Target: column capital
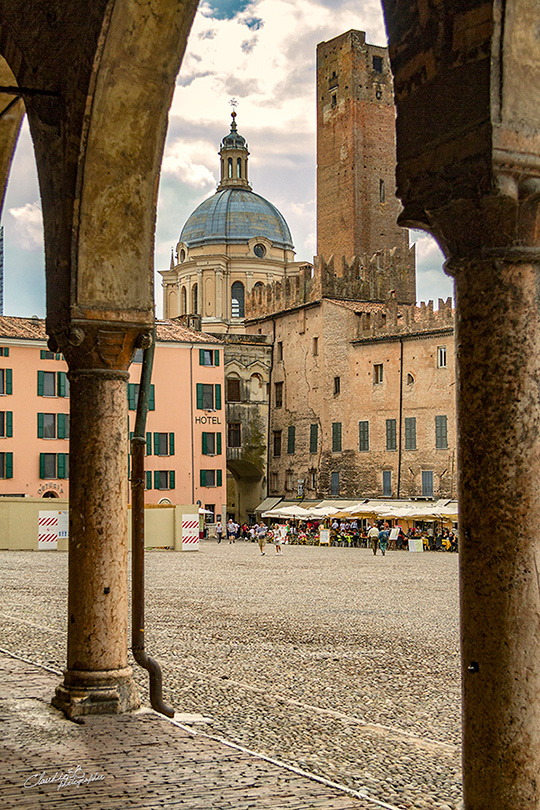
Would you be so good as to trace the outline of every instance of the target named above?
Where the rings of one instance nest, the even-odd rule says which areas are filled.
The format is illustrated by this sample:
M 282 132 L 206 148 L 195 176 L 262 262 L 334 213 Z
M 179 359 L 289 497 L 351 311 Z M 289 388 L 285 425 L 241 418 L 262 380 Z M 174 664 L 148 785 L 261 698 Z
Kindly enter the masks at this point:
M 103 372 L 126 374 L 136 348 L 147 348 L 152 340 L 152 332 L 149 325 L 117 323 L 105 321 L 73 320 L 67 328 L 61 332 L 50 333 L 48 344 L 51 351 L 62 351 L 71 371 L 95 370 Z

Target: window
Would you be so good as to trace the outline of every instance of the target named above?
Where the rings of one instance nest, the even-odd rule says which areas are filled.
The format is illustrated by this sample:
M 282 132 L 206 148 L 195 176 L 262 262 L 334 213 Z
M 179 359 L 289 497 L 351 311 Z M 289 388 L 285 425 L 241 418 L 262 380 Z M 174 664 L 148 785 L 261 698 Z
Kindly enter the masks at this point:
M 63 356 L 59 353 L 56 353 L 46 350 L 40 350 L 40 359 L 61 360 Z M 0 347 L 0 356 L 2 351 Z
M 317 478 L 317 474 L 315 470 L 311 470 L 309 474 L 310 478 L 309 477 L 310 487 L 312 490 L 316 490 Z
M 391 470 L 383 470 L 383 497 L 392 497 L 392 474 Z
M 293 471 L 289 470 L 286 473 L 286 482 L 285 489 L 289 491 L 294 489 L 294 475 Z
M 281 456 L 281 443 L 282 431 L 273 431 L 273 455 L 276 457 Z
M 154 432 L 154 454 L 158 456 L 169 456 L 174 455 L 174 433 L 158 432 Z
M 405 450 L 417 450 L 416 439 L 416 418 L 412 417 L 406 417 L 404 421 L 405 431 Z
M 295 454 L 295 426 L 288 426 L 287 447 L 287 454 Z
M 278 486 L 279 482 L 278 473 L 274 472 L 272 472 L 270 477 L 271 479 L 271 491 L 276 492 L 278 491 Z
M 339 377 L 334 377 L 333 391 L 334 395 L 334 396 L 340 394 L 340 377 L 338 376 Z
M 283 404 L 283 382 L 275 383 L 275 408 L 281 408 Z
M 259 243 L 254 246 L 254 253 L 258 258 L 262 258 L 264 257 L 266 253 L 266 249 L 264 245 Z M 263 286 L 261 282 L 259 282 L 254 286 L 256 287 Z
M 222 451 L 222 433 L 204 432 L 202 434 L 202 454 L 211 456 L 216 455 L 220 455 Z
M 196 389 L 197 403 L 197 409 L 201 410 L 221 410 L 221 384 L 209 384 L 197 383 Z
M 0 356 L 8 357 L 10 352 L 9 347 L 0 347 Z M 60 356 L 61 355 L 57 355 L 58 360 Z
M 369 421 L 359 421 L 359 451 L 369 451 Z
M 386 422 L 386 450 L 397 450 L 397 425 L 395 419 L 387 419 Z
M 199 349 L 199 365 L 204 366 L 219 366 L 219 351 L 215 350 Z
M 181 314 L 183 315 L 187 314 L 187 291 L 185 286 L 183 286 L 181 290 Z
M 385 203 L 385 184 L 384 180 L 380 179 L 379 184 L 379 191 L 380 203 Z
M 283 343 L 282 341 L 278 341 L 277 346 L 277 361 L 279 362 L 283 361 Z
M 12 369 L 0 369 L 0 395 L 8 395 L 12 394 Z
M 373 371 L 373 380 L 374 384 L 381 384 L 383 381 L 383 364 L 374 364 Z
M 312 350 L 313 356 L 318 356 L 318 337 L 314 337 L 313 339 L 312 346 Z
M 422 471 L 422 495 L 425 497 L 433 497 L 433 471 Z
M 406 383 L 407 381 L 407 385 L 414 385 L 415 381 L 414 376 L 410 373 L 408 373 Z
M 139 364 L 143 362 L 144 354 L 144 353 L 143 349 L 139 348 L 137 348 L 134 353 L 133 357 L 132 362 L 135 363 Z
M 446 346 L 438 346 L 437 349 L 437 368 L 447 368 L 447 357 Z
M 156 470 L 154 473 L 154 488 L 158 490 L 170 490 L 175 488 L 175 472 L 173 469 L 172 471 Z
M 231 291 L 231 318 L 243 318 L 245 309 L 244 306 L 244 286 L 241 281 L 237 281 L 232 284 Z
M 239 157 L 237 158 L 237 162 L 236 175 L 237 179 L 240 179 L 241 177 L 241 158 Z
M 332 423 L 332 452 L 340 452 L 342 449 L 342 423 Z
M 241 447 L 241 423 L 233 422 L 228 423 L 228 447 Z
M 311 424 L 310 427 L 310 444 L 309 453 L 317 453 L 318 449 L 318 424 Z
M 69 478 L 69 454 L 65 453 L 40 453 L 40 479 L 55 479 L 53 478 L 65 479 Z
M 52 439 L 56 439 L 56 414 L 52 413 L 37 413 L 37 434 L 38 438 Z
M 331 494 L 333 498 L 339 496 L 339 472 L 331 472 Z
M 205 522 L 210 523 L 214 523 L 215 521 L 215 504 L 206 504 L 205 502 L 204 509 L 211 514 L 205 514 Z
M 0 437 L 13 437 L 13 412 L 8 411 L 6 412 L 0 412 Z
M 7 453 L 0 453 L 0 478 L 4 479 L 13 478 L 13 455 L 12 451 Z
M 234 378 L 228 378 L 226 382 L 227 382 L 227 402 L 241 402 L 241 394 L 240 379 Z
M 383 59 L 381 56 L 377 56 L 373 55 L 372 60 L 373 69 L 375 72 L 382 73 L 383 71 Z
M 139 391 L 139 384 L 133 383 L 128 383 L 127 389 L 128 399 L 128 410 L 136 410 L 137 406 Z M 151 384 L 149 394 L 148 408 L 152 411 L 155 410 L 155 388 L 154 384 Z
M 331 105 L 334 109 L 337 105 L 337 96 L 336 94 L 332 94 L 331 101 Z
M 69 397 L 69 383 L 66 372 L 38 371 L 38 379 L 37 392 L 38 396 L 51 397 Z
M 435 416 L 435 435 L 436 449 L 448 449 L 447 428 L 447 415 L 441 415 L 439 416 Z
M 197 314 L 198 312 L 198 286 L 199 285 L 195 284 L 192 289 L 192 314 Z
M 231 157 L 229 157 L 228 160 L 228 178 L 231 178 L 232 180 L 233 174 L 233 161 Z
M 222 470 L 204 470 L 200 469 L 200 487 L 209 487 L 222 486 Z

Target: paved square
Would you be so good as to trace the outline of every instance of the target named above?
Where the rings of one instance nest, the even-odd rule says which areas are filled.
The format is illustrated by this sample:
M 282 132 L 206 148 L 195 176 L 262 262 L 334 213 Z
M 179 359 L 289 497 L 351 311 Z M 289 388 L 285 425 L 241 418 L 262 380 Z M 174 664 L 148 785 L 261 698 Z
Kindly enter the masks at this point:
M 163 665 L 165 698 L 179 711 L 200 713 L 212 721 L 197 727 L 363 792 L 397 807 L 460 807 L 458 607 L 457 554 L 390 552 L 384 558 L 363 549 L 285 547 L 283 557 L 277 557 L 271 545 L 263 558 L 255 544 L 238 542 L 234 545 L 205 543 L 197 553 L 150 552 L 146 555 L 148 651 Z M 65 655 L 66 588 L 67 555 L 53 552 L 29 553 L 1 552 L 3 646 L 17 654 L 61 669 Z M 136 674 L 147 701 L 145 674 Z

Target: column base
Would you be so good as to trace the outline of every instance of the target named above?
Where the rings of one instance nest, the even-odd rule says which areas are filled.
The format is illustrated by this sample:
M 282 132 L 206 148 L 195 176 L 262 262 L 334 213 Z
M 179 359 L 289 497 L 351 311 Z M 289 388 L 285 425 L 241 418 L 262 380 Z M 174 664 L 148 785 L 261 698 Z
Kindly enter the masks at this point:
M 129 712 L 139 708 L 140 703 L 137 685 L 133 679 L 131 666 L 122 669 L 105 671 L 88 671 L 64 670 L 64 682 L 57 687 L 51 704 L 61 710 L 69 719 L 89 715 L 118 714 Z

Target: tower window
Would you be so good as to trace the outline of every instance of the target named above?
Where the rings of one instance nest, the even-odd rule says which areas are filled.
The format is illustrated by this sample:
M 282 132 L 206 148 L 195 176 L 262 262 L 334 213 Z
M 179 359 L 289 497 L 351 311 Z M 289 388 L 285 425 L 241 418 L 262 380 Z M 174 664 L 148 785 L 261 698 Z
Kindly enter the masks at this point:
M 337 105 L 337 95 L 335 94 L 332 95 L 331 105 L 332 107 L 336 107 Z
M 254 246 L 253 250 L 255 255 L 259 258 L 263 258 L 264 257 L 266 253 L 266 249 L 264 245 L 259 243 Z M 259 282 L 254 286 L 263 286 L 261 282 Z
M 198 312 L 198 286 L 199 285 L 195 284 L 192 289 L 192 314 L 197 314 Z
M 340 377 L 338 376 L 339 377 L 334 377 L 334 384 L 333 389 L 334 395 L 336 395 L 340 394 Z
M 373 70 L 376 72 L 381 73 L 383 72 L 383 58 L 380 56 L 373 56 L 372 59 Z
M 236 175 L 239 180 L 242 176 L 241 167 L 242 169 L 241 162 L 241 158 L 237 158 L 237 171 Z
M 232 158 L 228 158 L 228 177 L 231 178 L 233 177 L 233 162 Z
M 381 179 L 379 183 L 379 191 L 380 201 L 381 203 L 385 203 L 385 184 L 384 180 Z

